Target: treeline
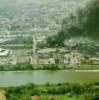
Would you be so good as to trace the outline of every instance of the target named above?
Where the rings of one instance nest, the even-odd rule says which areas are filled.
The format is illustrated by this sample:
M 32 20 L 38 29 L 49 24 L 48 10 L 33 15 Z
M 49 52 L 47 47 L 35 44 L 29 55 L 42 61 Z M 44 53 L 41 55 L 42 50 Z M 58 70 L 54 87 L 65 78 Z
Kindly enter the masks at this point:
M 0 65 L 0 71 L 11 71 L 24 70 L 22 71 L 27 70 L 33 70 L 33 68 L 31 64 L 25 63 L 21 63 L 23 64 L 10 65 Z
M 71 65 L 57 64 L 42 65 L 34 65 L 26 63 L 22 63 L 14 65 L 0 65 L 0 71 L 24 71 L 39 70 L 49 70 L 53 71 L 58 70 L 92 70 L 99 69 L 99 64 L 93 64 L 93 62 L 91 60 L 87 59 L 88 60 L 83 60 L 81 63 L 81 65 Z
M 45 85 L 41 85 L 29 84 L 21 86 L 13 87 L 2 88 L 5 90 L 5 91 L 7 99 L 8 100 L 31 100 L 30 98 L 32 97 L 30 96 L 39 95 L 37 96 L 46 95 L 67 95 L 72 97 L 74 95 L 86 95 L 84 96 L 88 98 L 88 96 L 93 97 L 91 98 L 95 97 L 95 93 L 96 93 L 96 95 L 99 90 L 99 82 L 95 82 L 96 83 L 74 83 L 68 84 L 70 83 L 56 84 L 48 84 L 48 83 Z M 90 99 L 91 100 L 99 100 L 99 98 L 97 99 Z M 94 94 L 94 96 L 93 96 L 89 94 Z M 86 99 L 86 100 L 90 100 L 88 99 Z M 99 96 L 99 94 L 97 95 Z
M 51 64 L 47 65 L 34 65 L 27 63 L 18 63 L 20 64 L 12 65 L 0 65 L 0 71 L 17 71 L 21 70 L 19 71 L 30 70 L 53 70 L 64 69 L 64 65 Z M 60 69 L 60 67 L 61 67 L 61 68 Z

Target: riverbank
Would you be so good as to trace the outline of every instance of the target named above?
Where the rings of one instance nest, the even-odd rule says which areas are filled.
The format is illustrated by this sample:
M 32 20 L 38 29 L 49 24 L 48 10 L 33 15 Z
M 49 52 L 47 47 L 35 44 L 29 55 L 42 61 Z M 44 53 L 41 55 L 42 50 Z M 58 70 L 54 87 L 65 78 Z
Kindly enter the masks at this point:
M 97 70 L 99 70 L 99 65 L 71 65 L 73 66 L 69 65 L 61 65 L 63 64 L 59 65 L 60 64 L 56 65 L 58 64 L 54 65 L 56 64 L 50 65 L 36 65 L 34 66 L 30 64 L 26 63 L 21 63 L 23 64 L 9 65 L 0 65 L 0 71 L 23 71 L 27 70 L 25 71 L 34 70 L 94 70 L 92 71 Z
M 3 88 L 1 89 L 5 90 L 5 92 L 7 100 L 31 100 L 31 96 L 39 96 L 40 98 L 40 100 L 49 100 L 47 99 L 50 95 L 51 96 L 55 99 L 53 100 L 72 100 L 70 99 L 75 100 L 86 100 L 84 99 L 87 98 L 95 98 L 97 94 L 99 97 L 98 91 L 99 93 L 99 82 L 95 82 L 93 83 L 85 83 L 87 84 L 83 83 L 67 83 L 59 84 L 61 83 L 55 84 L 50 84 L 48 83 L 44 85 L 29 84 L 15 87 L 9 87 Z M 91 99 L 89 100 L 94 100 L 95 99 Z M 99 100 L 99 98 L 97 99 L 98 100 Z M 88 100 L 90 99 L 86 99 L 87 100 Z

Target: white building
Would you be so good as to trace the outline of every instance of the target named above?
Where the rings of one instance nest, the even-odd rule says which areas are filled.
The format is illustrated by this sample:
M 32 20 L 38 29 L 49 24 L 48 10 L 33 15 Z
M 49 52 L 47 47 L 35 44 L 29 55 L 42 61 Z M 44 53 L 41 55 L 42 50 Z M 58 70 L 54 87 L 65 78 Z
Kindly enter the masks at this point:
M 64 55 L 64 64 L 73 65 L 80 65 L 81 63 L 82 58 L 83 60 L 83 55 L 79 53 L 75 52 L 73 53 L 69 53 Z

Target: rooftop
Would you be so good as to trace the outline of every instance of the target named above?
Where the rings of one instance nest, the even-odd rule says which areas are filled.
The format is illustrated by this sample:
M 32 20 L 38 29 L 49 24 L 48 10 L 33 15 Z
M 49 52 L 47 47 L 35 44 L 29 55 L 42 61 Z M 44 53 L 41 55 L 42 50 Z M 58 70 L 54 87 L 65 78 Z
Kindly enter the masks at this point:
M 47 49 L 42 49 L 36 52 L 39 53 L 46 53 L 47 54 L 48 53 L 57 52 L 58 49 L 59 51 L 58 52 L 62 53 L 63 52 L 67 52 L 69 51 L 63 48 L 58 48 L 60 49 L 56 48 L 45 48 Z

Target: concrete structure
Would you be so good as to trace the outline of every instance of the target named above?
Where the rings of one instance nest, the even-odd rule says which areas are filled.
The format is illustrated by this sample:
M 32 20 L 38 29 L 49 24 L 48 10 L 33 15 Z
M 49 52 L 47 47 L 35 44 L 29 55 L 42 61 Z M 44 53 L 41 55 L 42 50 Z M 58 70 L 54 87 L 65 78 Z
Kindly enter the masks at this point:
M 16 65 L 16 63 L 17 63 L 15 58 L 11 57 L 0 57 L 0 65 Z
M 27 53 L 30 52 L 32 49 L 31 50 L 27 50 L 27 49 L 26 50 L 25 49 L 24 50 L 23 49 L 14 49 L 12 50 L 10 49 L 10 50 L 6 50 L 6 49 L 0 49 L 0 55 L 2 55 L 2 56 L 0 56 L 0 63 L 1 65 L 16 65 L 17 63 L 30 63 L 30 54 Z M 7 53 L 4 52 L 5 50 Z M 8 51 L 8 52 L 7 51 Z M 3 53 L 2 53 L 3 52 Z
M 73 65 L 80 65 L 81 63 L 81 59 L 83 59 L 83 55 L 79 53 L 71 53 L 70 56 L 70 64 Z
M 99 62 L 99 58 L 93 58 L 95 57 L 89 59 L 92 63 L 93 64 L 97 64 L 98 66 Z
M 48 64 L 55 64 L 55 59 L 53 58 L 49 58 L 48 60 Z
M 41 65 L 41 62 L 39 62 L 39 59 L 41 59 L 45 62 L 42 62 L 42 64 L 56 64 L 57 63 L 69 65 L 77 65 L 81 64 L 81 60 L 83 59 L 83 55 L 80 53 L 76 51 L 72 52 L 68 52 L 70 51 L 63 49 L 65 48 L 58 48 L 60 49 L 54 48 L 48 48 L 44 49 L 37 51 L 38 59 L 37 63 L 38 61 L 38 65 L 40 63 Z
M 36 65 L 37 65 L 37 54 L 36 54 L 37 42 L 35 35 L 33 38 L 33 63 L 31 64 Z
M 83 60 L 83 55 L 80 53 L 76 52 L 72 52 L 72 53 L 65 54 L 64 57 L 64 64 L 73 65 L 80 65 L 81 63 L 82 58 Z
M 37 51 L 37 56 L 39 57 L 37 58 L 37 64 L 56 64 L 56 62 L 58 63 L 57 61 L 59 61 L 59 63 L 63 63 L 63 55 L 66 53 L 67 53 L 67 50 L 64 49 L 64 48 L 46 48 L 46 49 L 42 49 Z M 56 61 L 56 60 L 58 60 Z
M 0 48 L 0 57 L 8 56 L 8 55 L 10 51 L 5 49 Z
M 12 57 L 9 56 L 11 52 L 10 50 L 0 48 L 0 63 L 1 65 L 12 64 L 12 65 L 16 64 L 16 60 Z

